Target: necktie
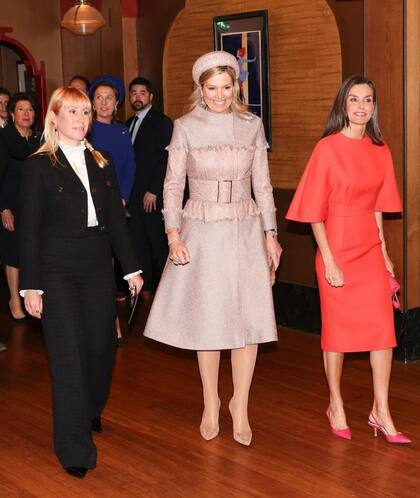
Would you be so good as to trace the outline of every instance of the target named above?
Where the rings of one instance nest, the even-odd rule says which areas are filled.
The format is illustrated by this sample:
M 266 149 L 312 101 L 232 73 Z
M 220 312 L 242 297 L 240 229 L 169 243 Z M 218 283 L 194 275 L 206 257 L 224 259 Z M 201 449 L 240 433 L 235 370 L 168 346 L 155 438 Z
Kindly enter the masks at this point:
M 130 126 L 129 132 L 132 137 L 133 133 L 133 132 L 135 128 L 136 124 L 138 120 L 138 116 L 136 114 Z

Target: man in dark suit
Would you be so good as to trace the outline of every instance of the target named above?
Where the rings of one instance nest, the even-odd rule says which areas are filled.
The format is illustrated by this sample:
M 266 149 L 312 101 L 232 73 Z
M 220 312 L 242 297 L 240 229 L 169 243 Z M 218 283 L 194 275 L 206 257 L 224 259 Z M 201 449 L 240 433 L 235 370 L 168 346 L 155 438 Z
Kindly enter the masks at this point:
M 129 224 L 135 248 L 143 270 L 144 284 L 143 292 L 145 296 L 154 291 L 158 283 L 167 258 L 168 250 L 161 210 L 163 206 L 163 185 L 166 172 L 168 154 L 166 149 L 172 137 L 173 124 L 170 118 L 152 106 L 153 96 L 153 89 L 150 81 L 142 77 L 137 77 L 129 84 L 129 97 L 130 103 L 135 113 L 126 123 L 131 135 L 135 153 L 136 167 L 136 174 L 129 205 L 129 210 L 132 216 Z

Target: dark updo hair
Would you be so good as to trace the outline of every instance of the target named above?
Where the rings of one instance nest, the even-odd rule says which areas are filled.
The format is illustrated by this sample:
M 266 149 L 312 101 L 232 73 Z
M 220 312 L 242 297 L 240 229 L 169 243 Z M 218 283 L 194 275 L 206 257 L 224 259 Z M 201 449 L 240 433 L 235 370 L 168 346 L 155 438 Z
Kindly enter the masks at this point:
M 35 100 L 31 95 L 25 92 L 18 92 L 14 94 L 13 94 L 10 99 L 7 108 L 8 113 L 10 114 L 14 112 L 17 104 L 20 101 L 24 101 L 29 102 L 34 110 L 35 115 L 34 119 L 34 123 L 35 122 L 37 115 L 37 108 Z
M 382 147 L 384 144 L 378 121 L 378 110 L 376 89 L 373 82 L 363 76 L 353 75 L 346 79 L 342 84 L 335 98 L 332 109 L 328 117 L 322 137 L 325 137 L 339 132 L 344 128 L 349 126 L 349 120 L 346 109 L 348 96 L 352 87 L 356 85 L 366 84 L 371 88 L 373 96 L 374 109 L 371 117 L 366 126 L 366 133 L 371 139 L 374 144 Z

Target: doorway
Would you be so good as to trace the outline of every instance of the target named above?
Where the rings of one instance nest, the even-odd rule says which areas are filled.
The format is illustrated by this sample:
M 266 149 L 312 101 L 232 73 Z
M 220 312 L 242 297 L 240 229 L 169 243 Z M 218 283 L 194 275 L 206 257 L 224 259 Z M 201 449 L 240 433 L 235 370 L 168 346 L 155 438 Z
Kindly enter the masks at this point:
M 0 86 L 8 89 L 11 94 L 18 92 L 25 92 L 30 94 L 36 102 L 38 107 L 39 125 L 43 126 L 43 119 L 46 109 L 46 89 L 45 66 L 42 61 L 37 65 L 34 58 L 27 48 L 17 40 L 13 39 L 9 35 L 14 29 L 6 27 L 0 27 Z

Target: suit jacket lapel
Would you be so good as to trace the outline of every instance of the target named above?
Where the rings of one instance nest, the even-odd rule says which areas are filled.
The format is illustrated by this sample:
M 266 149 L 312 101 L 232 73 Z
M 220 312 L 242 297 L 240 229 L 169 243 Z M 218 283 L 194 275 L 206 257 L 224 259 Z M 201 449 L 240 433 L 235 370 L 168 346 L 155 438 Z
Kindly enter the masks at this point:
M 95 160 L 90 152 L 86 148 L 85 153 L 85 159 L 87 170 L 89 181 L 91 192 L 95 191 L 96 189 L 95 185 L 96 185 L 98 171 L 99 167 Z
M 66 176 L 82 186 L 83 188 L 83 185 L 81 181 L 75 172 L 67 159 L 67 158 L 60 148 L 58 148 L 57 152 L 57 156 L 59 161 L 57 166 L 58 166 L 60 171 Z
M 152 120 L 152 116 L 154 111 L 153 106 L 147 113 L 140 125 L 139 129 L 138 129 L 134 143 L 137 142 L 138 139 L 145 130 L 148 127 Z

